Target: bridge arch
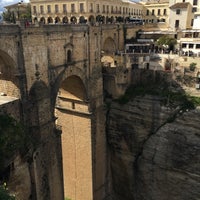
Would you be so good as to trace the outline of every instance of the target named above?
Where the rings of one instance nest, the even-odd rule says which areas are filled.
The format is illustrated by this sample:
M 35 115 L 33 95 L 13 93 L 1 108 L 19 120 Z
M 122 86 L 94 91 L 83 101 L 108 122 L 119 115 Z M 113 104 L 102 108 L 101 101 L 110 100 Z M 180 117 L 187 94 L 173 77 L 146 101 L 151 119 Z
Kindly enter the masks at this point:
M 109 37 L 107 38 L 106 38 L 103 44 L 103 49 L 102 50 L 107 54 L 112 54 L 116 52 L 116 45 L 114 40 L 110 37 Z
M 17 71 L 16 64 L 12 58 L 5 52 L 1 50 L 0 51 L 0 91 L 1 95 L 13 96 L 14 97 L 20 98 L 21 94 L 20 96 L 19 81 L 19 80 L 17 77 Z
M 92 162 L 91 127 L 91 115 L 88 110 L 87 93 L 86 87 L 81 77 L 74 74 L 63 77 L 58 93 L 57 97 L 55 113 L 57 126 L 61 126 L 62 128 L 61 142 L 62 148 L 63 174 L 64 186 L 64 190 L 65 198 L 76 199 L 92 199 Z M 65 75 L 69 74 L 68 70 Z M 87 193 L 84 192 L 85 189 Z

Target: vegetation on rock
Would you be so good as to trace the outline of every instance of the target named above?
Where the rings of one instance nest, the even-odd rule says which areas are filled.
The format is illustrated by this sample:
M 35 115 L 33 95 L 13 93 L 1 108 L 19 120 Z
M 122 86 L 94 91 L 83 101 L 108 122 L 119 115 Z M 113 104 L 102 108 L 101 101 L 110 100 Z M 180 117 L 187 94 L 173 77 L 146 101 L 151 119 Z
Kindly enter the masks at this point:
M 2 185 L 0 187 L 0 200 L 15 200 L 15 196 L 9 194 L 9 192 L 6 186 L 6 184 Z
M 156 84 L 148 84 L 150 85 L 145 85 L 131 86 L 126 90 L 125 94 L 118 99 L 117 98 L 118 103 L 122 104 L 126 104 L 127 103 L 132 99 L 137 96 L 141 96 L 150 95 L 161 96 L 159 97 L 163 98 L 163 104 L 167 106 L 173 107 L 177 107 L 178 106 L 183 110 L 189 109 L 193 109 L 197 106 L 200 106 L 200 98 L 198 97 L 190 96 L 186 94 L 185 93 L 185 92 L 177 90 L 171 90 L 171 88 L 169 87 L 162 88 L 160 85 Z
M 27 145 L 31 142 L 29 142 L 28 134 L 26 134 L 24 127 L 12 117 L 7 115 L 0 115 L 0 161 L 0 173 L 3 169 L 4 170 L 5 165 L 5 161 L 10 159 L 17 153 L 25 153 L 27 149 Z

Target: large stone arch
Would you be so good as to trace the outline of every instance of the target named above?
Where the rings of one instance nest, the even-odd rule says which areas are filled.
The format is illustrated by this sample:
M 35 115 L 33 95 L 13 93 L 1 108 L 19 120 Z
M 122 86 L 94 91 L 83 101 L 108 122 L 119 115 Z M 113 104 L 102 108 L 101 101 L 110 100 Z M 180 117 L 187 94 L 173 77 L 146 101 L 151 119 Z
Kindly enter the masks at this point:
M 114 40 L 110 37 L 109 37 L 107 38 L 106 38 L 103 44 L 103 49 L 102 50 L 107 54 L 112 54 L 116 52 L 116 45 Z
M 57 126 L 62 126 L 62 132 L 61 140 L 62 148 L 63 170 L 64 184 L 64 188 L 65 198 L 76 199 L 93 199 L 92 184 L 92 159 L 91 120 L 91 114 L 88 110 L 87 93 L 86 87 L 81 77 L 74 74 L 70 74 L 71 70 L 67 70 L 64 75 L 62 79 L 58 93 L 55 112 Z
M 14 97 L 20 98 L 20 91 L 19 80 L 17 77 L 17 71 L 16 64 L 12 58 L 5 52 L 1 50 L 0 51 L 0 91 L 1 95 L 13 96 Z

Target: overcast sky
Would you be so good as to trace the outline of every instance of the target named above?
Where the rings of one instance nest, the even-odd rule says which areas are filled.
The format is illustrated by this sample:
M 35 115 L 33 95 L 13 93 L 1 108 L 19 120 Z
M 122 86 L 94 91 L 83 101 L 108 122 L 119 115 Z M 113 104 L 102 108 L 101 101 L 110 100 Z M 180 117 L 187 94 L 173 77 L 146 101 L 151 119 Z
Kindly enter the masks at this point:
M 22 0 L 0 0 L 0 11 L 2 11 L 4 6 L 12 4 L 17 3 Z M 29 2 L 29 0 L 24 0 L 24 2 Z

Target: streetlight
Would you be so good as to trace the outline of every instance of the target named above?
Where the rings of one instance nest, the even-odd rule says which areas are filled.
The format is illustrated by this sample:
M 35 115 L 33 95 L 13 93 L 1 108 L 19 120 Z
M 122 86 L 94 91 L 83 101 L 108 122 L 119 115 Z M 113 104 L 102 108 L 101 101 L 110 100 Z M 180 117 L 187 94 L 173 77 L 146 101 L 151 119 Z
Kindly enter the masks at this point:
M 20 20 L 20 7 L 23 2 L 23 0 L 22 0 L 18 2 L 18 14 L 17 12 L 18 16 L 18 20 Z

